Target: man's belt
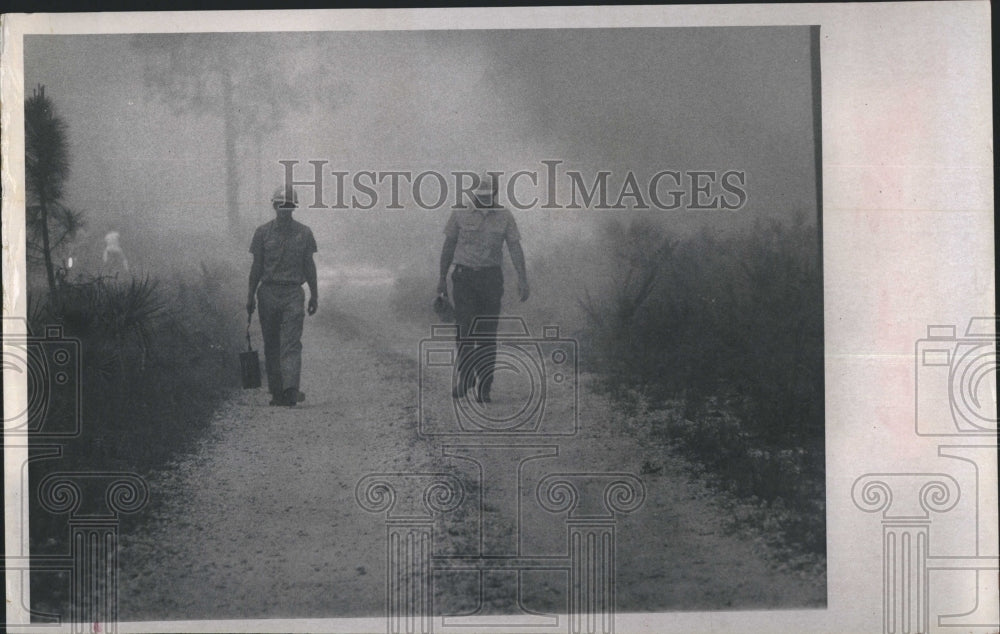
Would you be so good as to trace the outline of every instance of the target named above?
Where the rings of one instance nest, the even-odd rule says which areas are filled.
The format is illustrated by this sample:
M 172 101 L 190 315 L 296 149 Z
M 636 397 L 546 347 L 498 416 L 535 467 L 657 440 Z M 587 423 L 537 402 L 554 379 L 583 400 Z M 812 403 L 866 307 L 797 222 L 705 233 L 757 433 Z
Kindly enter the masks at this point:
M 303 282 L 281 281 L 276 281 L 268 280 L 260 282 L 262 285 L 273 286 L 301 286 Z
M 485 272 L 489 271 L 498 270 L 501 268 L 499 265 L 487 266 L 476 267 L 464 265 L 456 264 L 455 267 L 456 270 L 460 270 L 476 272 Z

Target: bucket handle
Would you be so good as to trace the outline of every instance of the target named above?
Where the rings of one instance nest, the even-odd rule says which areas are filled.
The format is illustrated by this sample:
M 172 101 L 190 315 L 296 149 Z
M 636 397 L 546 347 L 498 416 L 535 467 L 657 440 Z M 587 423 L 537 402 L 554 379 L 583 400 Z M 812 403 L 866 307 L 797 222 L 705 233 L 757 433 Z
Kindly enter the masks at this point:
M 250 330 L 252 319 L 252 313 L 248 313 L 248 319 L 246 331 L 247 351 L 252 353 L 253 349 L 251 343 Z

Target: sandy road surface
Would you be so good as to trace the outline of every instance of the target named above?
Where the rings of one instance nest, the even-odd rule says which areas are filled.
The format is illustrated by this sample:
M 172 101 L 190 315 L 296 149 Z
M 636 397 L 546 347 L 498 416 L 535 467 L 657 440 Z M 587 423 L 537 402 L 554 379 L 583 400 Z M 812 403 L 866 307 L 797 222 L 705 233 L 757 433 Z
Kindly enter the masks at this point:
M 385 517 L 364 511 L 355 500 L 355 484 L 371 472 L 453 471 L 471 483 L 469 500 L 476 498 L 476 471 L 465 462 L 442 457 L 441 442 L 417 434 L 417 334 L 404 335 L 386 319 L 371 322 L 326 308 L 306 325 L 303 389 L 309 394 L 305 403 L 294 409 L 268 407 L 265 391 L 237 393 L 216 415 L 198 449 L 151 479 L 150 489 L 157 502 L 148 520 L 121 538 L 119 616 L 122 621 L 142 620 L 378 616 L 384 612 Z M 580 387 L 580 433 L 559 443 L 559 456 L 534 462 L 551 471 L 594 470 L 638 473 L 647 459 L 663 468 L 656 474 L 642 476 L 647 496 L 642 508 L 618 521 L 617 602 L 618 610 L 690 610 L 781 607 L 821 607 L 825 600 L 824 580 L 776 571 L 766 551 L 722 530 L 724 516 L 704 486 L 689 480 L 682 460 L 646 447 L 620 427 L 611 405 Z M 526 590 L 525 604 L 544 609 L 565 606 L 565 595 L 556 578 L 539 578 L 533 590 Z M 524 540 L 528 548 L 558 547 L 564 543 L 564 527 L 557 523 Z M 476 540 L 453 528 L 447 549 L 461 551 Z M 508 518 L 494 517 L 490 526 L 502 526 Z

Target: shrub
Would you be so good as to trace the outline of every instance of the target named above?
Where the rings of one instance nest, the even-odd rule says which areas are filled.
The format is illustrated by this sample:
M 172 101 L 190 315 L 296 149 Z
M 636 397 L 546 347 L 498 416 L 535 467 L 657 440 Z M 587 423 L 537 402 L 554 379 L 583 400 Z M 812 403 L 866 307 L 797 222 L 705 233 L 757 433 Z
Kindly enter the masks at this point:
M 789 225 L 758 224 L 747 236 L 717 238 L 706 233 L 678 243 L 666 242 L 647 226 L 635 231 L 606 231 L 604 249 L 616 253 L 612 291 L 583 299 L 590 321 L 588 333 L 596 348 L 596 369 L 606 374 L 609 382 L 641 387 L 655 401 L 684 397 L 693 416 L 709 397 L 723 396 L 741 417 L 748 432 L 772 444 L 794 446 L 821 441 L 823 434 L 823 378 L 822 283 L 815 228 L 801 224 Z M 649 278 L 654 282 L 648 291 L 643 282 Z M 637 253 L 653 254 L 640 260 Z
M 719 237 L 705 233 L 674 242 L 649 222 L 606 226 L 595 252 L 610 253 L 609 278 L 581 297 L 581 306 L 588 317 L 587 339 L 593 347 L 591 369 L 599 373 L 602 387 L 629 412 L 637 390 L 646 408 L 668 412 L 665 416 L 642 415 L 647 425 L 704 467 L 719 486 L 741 498 L 755 501 L 739 516 L 764 528 L 774 539 L 799 552 L 825 553 L 823 334 L 822 279 L 816 228 L 800 221 L 792 224 L 758 223 L 748 234 Z
M 52 471 L 129 471 L 144 474 L 166 466 L 174 455 L 189 449 L 205 429 L 217 404 L 238 384 L 237 353 L 241 347 L 245 315 L 241 293 L 244 282 L 229 267 L 203 264 L 200 271 L 176 275 L 167 285 L 146 277 L 124 281 L 104 277 L 82 278 L 62 286 L 57 300 L 32 298 L 29 326 L 33 332 L 42 333 L 46 325 L 61 324 L 65 336 L 80 340 L 83 389 L 81 408 L 82 432 L 78 437 L 60 441 L 63 451 L 57 460 L 37 460 L 30 462 L 29 480 L 38 482 Z M 30 507 L 31 545 L 33 553 L 68 552 L 65 518 L 51 516 L 34 503 Z M 65 590 L 44 575 L 32 575 L 32 597 L 36 605 L 56 606 L 65 599 Z M 73 405 L 54 403 L 49 411 L 65 410 Z M 32 445 L 45 445 L 45 439 L 30 438 Z

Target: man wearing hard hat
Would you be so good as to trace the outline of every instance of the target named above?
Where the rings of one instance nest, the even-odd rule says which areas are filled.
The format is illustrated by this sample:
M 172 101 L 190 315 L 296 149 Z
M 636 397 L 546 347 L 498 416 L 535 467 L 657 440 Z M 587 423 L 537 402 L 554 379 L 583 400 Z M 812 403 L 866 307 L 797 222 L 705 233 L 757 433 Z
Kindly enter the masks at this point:
M 307 282 L 310 292 L 307 309 L 310 316 L 316 312 L 318 297 L 316 267 L 312 256 L 318 249 L 310 228 L 292 219 L 292 213 L 298 204 L 297 194 L 291 186 L 282 186 L 277 189 L 272 197 L 272 205 L 276 214 L 275 219 L 258 227 L 253 236 L 249 252 L 253 255 L 246 309 L 251 315 L 255 307 L 255 295 L 260 306 L 259 318 L 262 331 L 268 388 L 272 395 L 271 405 L 293 406 L 305 397 L 299 390 L 302 346 L 301 341 L 305 311 L 305 300 L 302 284 Z
M 510 210 L 499 205 L 497 194 L 498 183 L 489 176 L 482 179 L 476 187 L 471 206 L 454 210 L 445 227 L 446 238 L 441 253 L 438 295 L 443 304 L 447 302 L 447 277 L 450 268 L 454 301 L 454 315 L 457 326 L 458 357 L 456 380 L 452 390 L 452 398 L 462 398 L 470 394 L 479 403 L 490 403 L 496 355 L 496 329 L 504 288 L 502 271 L 503 247 L 505 242 L 516 272 L 519 300 L 528 300 L 529 290 L 525 261 L 517 225 Z M 473 321 L 480 319 L 475 338 L 471 338 Z M 482 363 L 470 363 L 475 354 L 481 356 Z

